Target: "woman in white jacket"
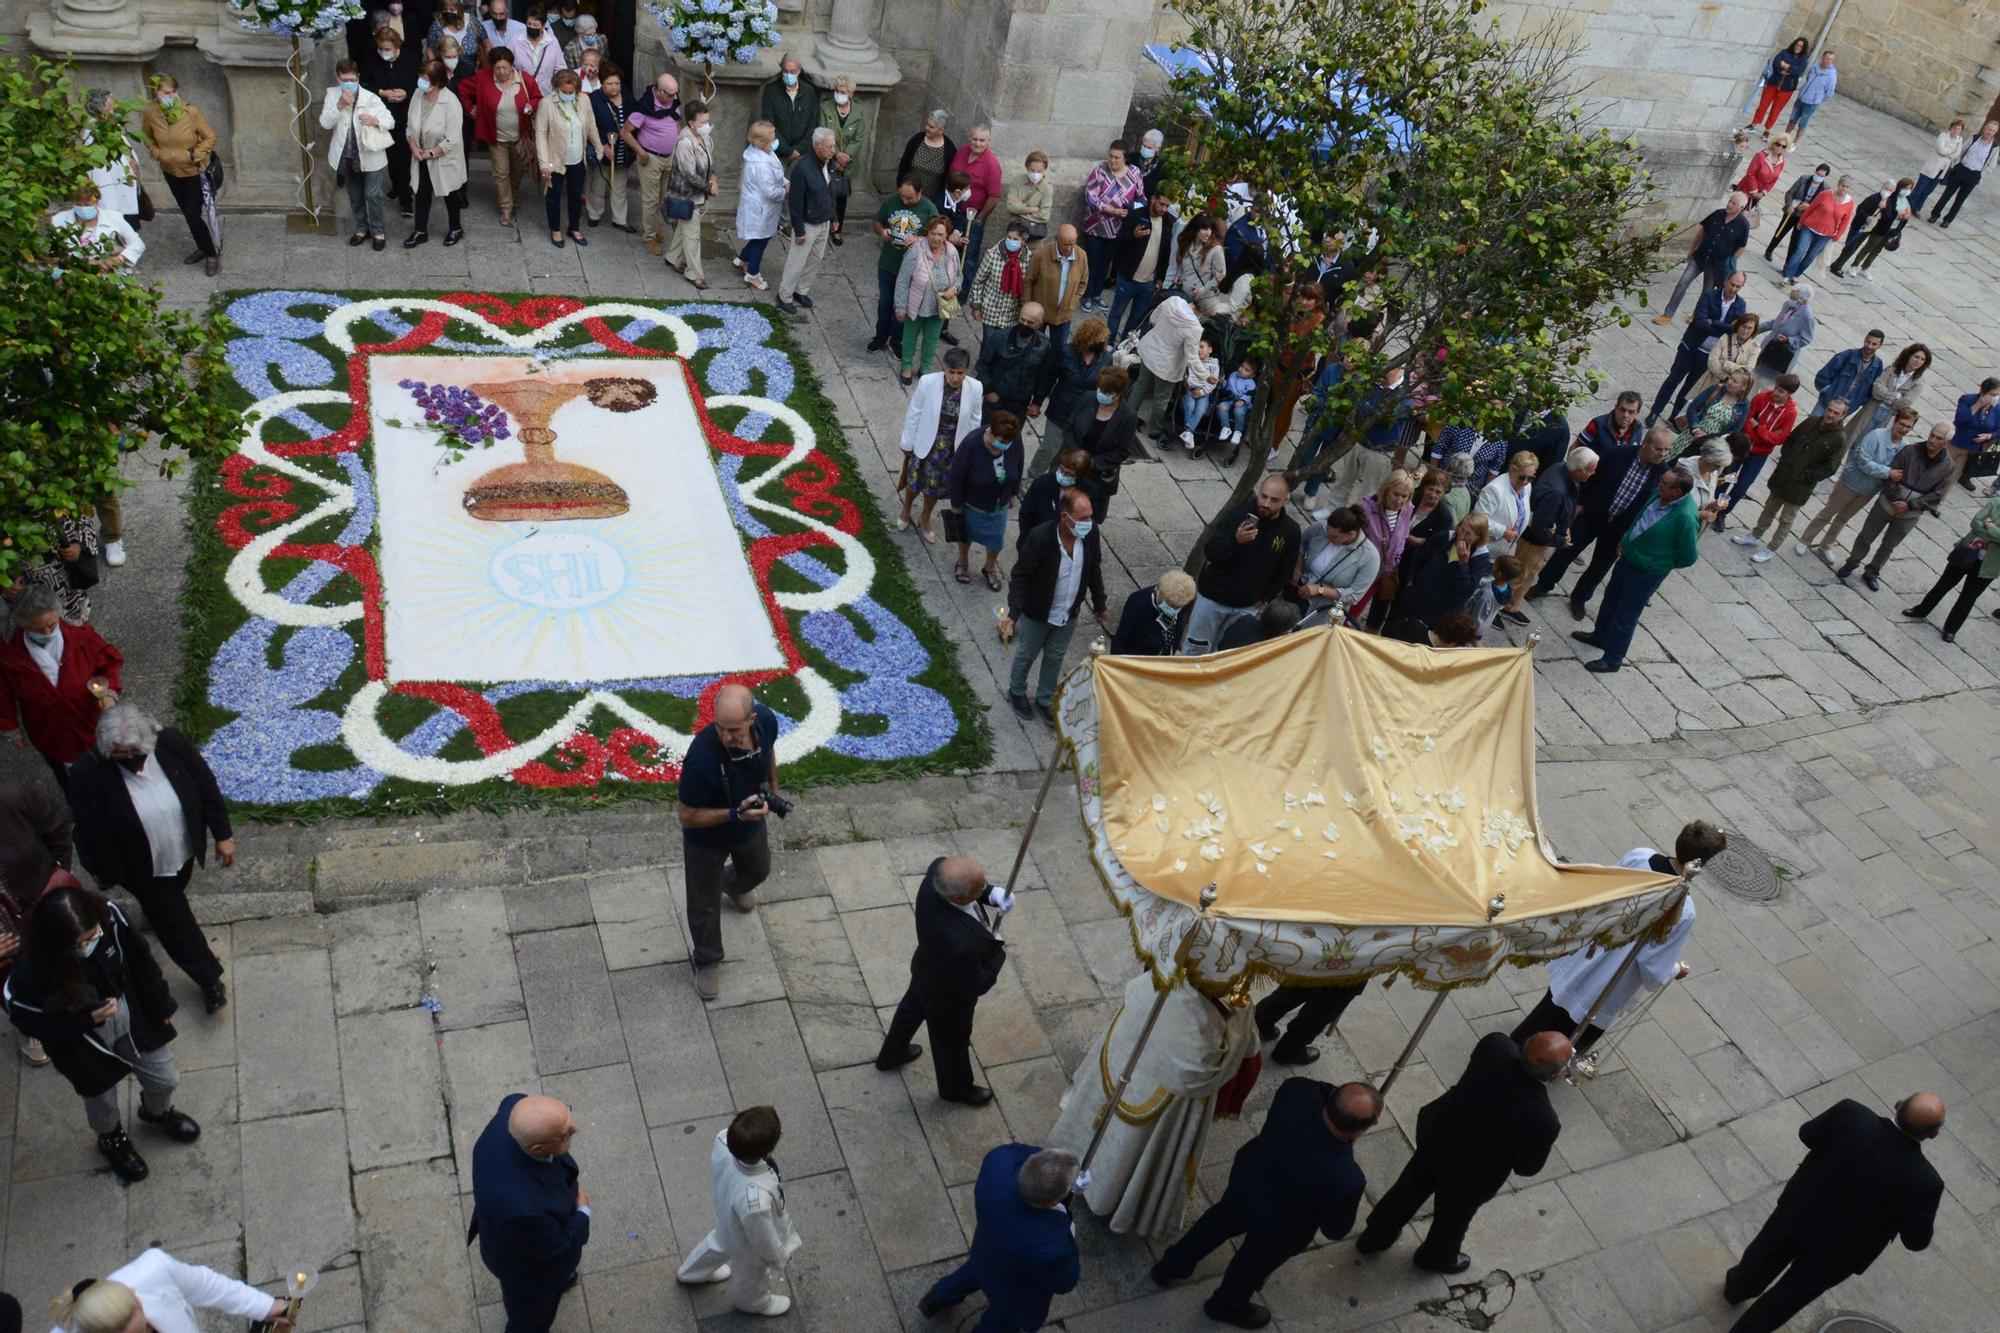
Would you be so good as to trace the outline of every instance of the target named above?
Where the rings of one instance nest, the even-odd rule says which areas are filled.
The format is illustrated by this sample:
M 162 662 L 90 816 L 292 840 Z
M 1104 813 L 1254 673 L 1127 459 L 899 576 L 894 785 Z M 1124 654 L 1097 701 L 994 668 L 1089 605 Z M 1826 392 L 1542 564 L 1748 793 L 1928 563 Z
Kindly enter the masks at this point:
M 786 192 L 785 168 L 772 150 L 777 132 L 772 121 L 760 120 L 750 124 L 744 153 L 735 233 L 744 243 L 733 265 L 743 272 L 746 285 L 761 291 L 768 289 L 768 282 L 760 276 L 761 262 L 770 240 L 777 234 Z
M 1521 450 L 1510 457 L 1507 472 L 1493 478 L 1479 494 L 1472 511 L 1486 515 L 1489 522 L 1488 548 L 1494 557 L 1513 554 L 1522 530 L 1528 525 L 1532 505 L 1531 494 L 1538 467 L 1538 457 L 1530 450 Z
M 1130 395 L 1138 427 L 1143 430 L 1150 406 L 1155 439 L 1164 436 L 1173 393 L 1184 383 L 1190 365 L 1199 361 L 1202 336 L 1201 318 L 1186 298 L 1177 294 L 1164 298 L 1149 317 L 1149 327 L 1138 344 L 1139 366 Z
M 920 376 L 912 393 L 900 439 L 904 456 L 897 485 L 903 499 L 895 530 L 906 531 L 912 522 L 911 510 L 919 495 L 924 500 L 918 527 L 926 543 L 937 544 L 940 539 L 930 524 L 936 504 L 948 495 L 948 474 L 955 443 L 982 428 L 983 385 L 968 373 L 972 358 L 963 348 L 952 347 L 945 350 L 942 370 Z
M 346 191 L 355 223 L 347 244 L 353 247 L 372 240 L 373 250 L 382 251 L 387 243 L 384 220 L 384 179 L 388 163 L 387 150 L 394 139 L 392 114 L 378 95 L 361 87 L 358 62 L 345 57 L 336 64 L 337 85 L 326 92 L 320 117 L 321 127 L 330 131 L 329 160 Z
M 1909 200 L 1912 216 L 1921 212 L 1928 197 L 1942 182 L 1949 169 L 1958 162 L 1965 148 L 1965 122 L 1961 119 L 1954 119 L 1945 131 L 1936 136 L 1933 155 L 1921 169 L 1918 180 Z
M 211 1269 L 182 1262 L 154 1247 L 106 1278 L 88 1282 L 52 1303 L 59 1333 L 129 1333 L 134 1326 L 156 1333 L 202 1333 L 195 1310 L 212 1309 L 246 1320 L 284 1320 L 288 1303 Z

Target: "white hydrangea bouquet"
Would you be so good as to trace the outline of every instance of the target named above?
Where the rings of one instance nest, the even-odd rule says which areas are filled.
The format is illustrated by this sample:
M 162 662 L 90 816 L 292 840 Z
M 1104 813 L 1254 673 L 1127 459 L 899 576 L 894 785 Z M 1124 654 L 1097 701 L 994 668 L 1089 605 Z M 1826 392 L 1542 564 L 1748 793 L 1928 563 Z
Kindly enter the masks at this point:
M 778 45 L 781 39 L 777 28 L 778 9 L 773 0 L 647 0 L 647 7 L 666 31 L 667 47 L 677 54 L 712 67 L 754 63 L 761 50 Z
M 228 7 L 242 28 L 254 32 L 309 39 L 323 36 L 351 20 L 363 17 L 366 11 L 361 0 L 228 0 Z

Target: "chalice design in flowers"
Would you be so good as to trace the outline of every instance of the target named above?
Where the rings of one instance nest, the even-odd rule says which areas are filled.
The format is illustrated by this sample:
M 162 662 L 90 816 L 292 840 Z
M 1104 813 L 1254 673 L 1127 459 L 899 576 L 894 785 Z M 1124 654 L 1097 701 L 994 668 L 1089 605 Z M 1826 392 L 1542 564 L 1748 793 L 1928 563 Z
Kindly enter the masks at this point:
M 561 407 L 581 396 L 597 406 L 621 414 L 642 410 L 657 398 L 657 387 L 642 379 L 588 373 L 583 369 L 550 371 L 531 361 L 520 377 L 479 382 L 466 386 L 479 397 L 502 408 L 514 421 L 526 457 L 523 462 L 504 465 L 481 475 L 464 493 L 463 504 L 470 517 L 492 522 L 559 521 L 612 517 L 628 512 L 629 494 L 615 480 L 594 469 L 556 458 L 553 445 L 557 435 L 548 424 Z

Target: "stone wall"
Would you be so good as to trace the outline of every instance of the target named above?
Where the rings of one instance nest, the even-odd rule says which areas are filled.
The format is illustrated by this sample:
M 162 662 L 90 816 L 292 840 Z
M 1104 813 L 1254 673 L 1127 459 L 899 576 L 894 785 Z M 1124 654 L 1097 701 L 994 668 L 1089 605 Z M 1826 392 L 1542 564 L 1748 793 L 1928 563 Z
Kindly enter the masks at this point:
M 1917 125 L 1940 129 L 1959 116 L 1976 125 L 2000 95 L 2000 0 L 1846 0 L 1826 42 L 1835 53 L 1840 76 L 1838 93 Z M 1798 0 L 1786 20 L 1786 34 L 1816 39 L 1835 0 Z

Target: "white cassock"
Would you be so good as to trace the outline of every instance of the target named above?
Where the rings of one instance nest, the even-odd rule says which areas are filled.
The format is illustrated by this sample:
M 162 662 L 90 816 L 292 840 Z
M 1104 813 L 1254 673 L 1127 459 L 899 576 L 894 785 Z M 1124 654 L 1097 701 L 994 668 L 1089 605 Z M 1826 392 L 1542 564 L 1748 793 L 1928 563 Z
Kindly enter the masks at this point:
M 1185 983 L 1171 991 L 1089 1169 L 1092 1182 L 1082 1196 L 1114 1232 L 1165 1237 L 1179 1234 L 1211 1122 L 1214 1096 L 1258 1045 L 1253 1009 L 1221 1006 Z M 1142 973 L 1126 985 L 1123 1004 L 1093 1056 L 1083 1062 L 1061 1101 L 1061 1113 L 1049 1137 L 1049 1145 L 1082 1156 L 1157 996 L 1150 973 Z
M 717 1134 L 711 1154 L 717 1225 L 682 1262 L 677 1275 L 684 1284 L 729 1280 L 733 1307 L 748 1313 L 781 1313 L 790 1301 L 771 1290 L 775 1278 L 802 1243 L 785 1207 L 781 1182 L 777 1171 L 766 1162 L 742 1163 L 729 1151 L 726 1129 Z
M 1691 892 L 1684 900 L 1679 916 L 1664 939 L 1654 943 L 1633 944 L 1588 955 L 1588 950 L 1560 958 L 1547 965 L 1550 995 L 1574 1019 L 1581 1020 L 1634 949 L 1638 949 L 1638 960 L 1617 983 L 1591 1022 L 1607 1031 L 1643 986 L 1656 991 L 1673 979 L 1694 924 L 1695 905 Z M 1645 870 L 1658 851 L 1641 847 L 1629 852 L 1617 862 L 1622 868 Z

